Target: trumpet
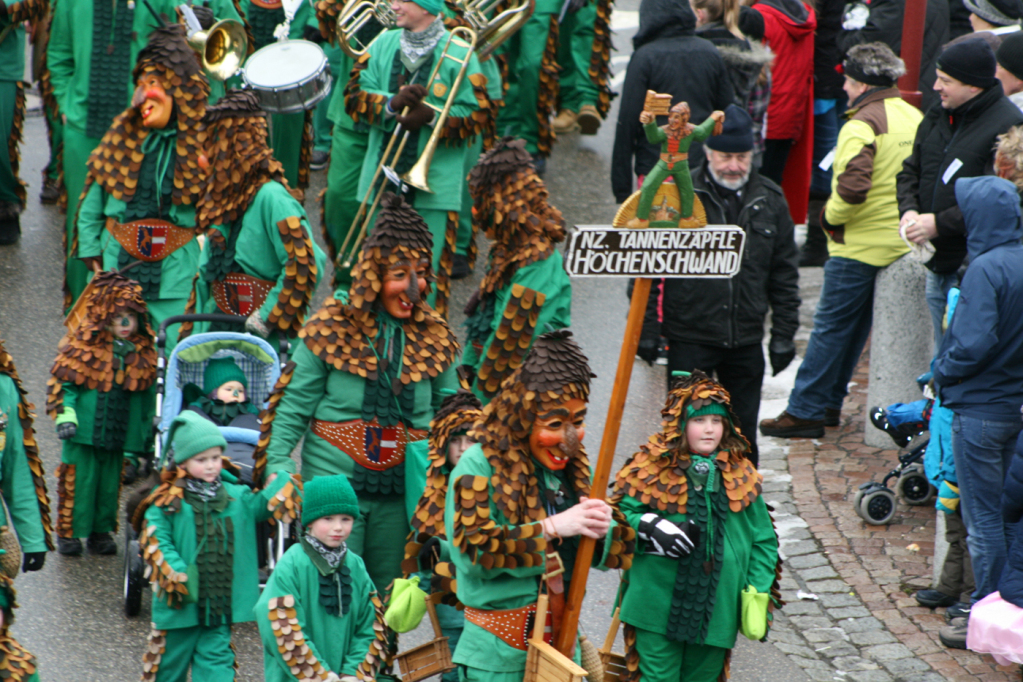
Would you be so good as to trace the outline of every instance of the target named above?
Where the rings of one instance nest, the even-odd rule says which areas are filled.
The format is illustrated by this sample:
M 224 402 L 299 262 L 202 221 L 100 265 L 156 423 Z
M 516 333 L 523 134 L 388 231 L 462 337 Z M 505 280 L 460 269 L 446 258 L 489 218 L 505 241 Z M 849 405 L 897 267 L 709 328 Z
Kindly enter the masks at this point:
M 354 256 L 363 241 L 380 201 L 386 181 L 390 179 L 397 184 L 407 184 L 421 191 L 432 193 L 428 181 L 430 166 L 452 105 L 464 79 L 477 46 L 477 32 L 471 28 L 460 26 L 450 30 L 442 52 L 436 62 L 426 83 L 428 88 L 432 85 L 445 61 L 450 60 L 459 65 L 459 70 L 442 108 L 424 101 L 430 107 L 438 112 L 433 125 L 433 131 L 416 163 L 407 173 L 399 178 L 394 168 L 401 156 L 409 137 L 409 131 L 403 129 L 400 123 L 396 123 L 394 131 L 382 155 L 369 187 L 343 244 L 338 252 L 338 258 L 345 254 L 353 235 L 358 234 L 342 267 L 350 269 Z M 469 45 L 464 57 L 458 57 L 451 53 L 452 41 L 457 40 L 456 45 Z M 403 117 L 409 114 L 409 106 L 401 112 Z M 382 176 L 385 181 L 378 183 Z M 397 149 L 393 153 L 397 141 Z
M 357 59 L 366 53 L 373 41 L 385 31 L 396 27 L 397 18 L 390 6 L 390 0 L 348 0 L 338 17 L 337 24 L 338 41 L 341 48 L 350 58 Z M 379 25 L 379 29 L 367 42 L 364 28 L 368 26 L 372 27 L 371 21 Z
M 497 48 L 523 26 L 535 10 L 535 0 L 456 0 L 456 8 L 469 26 L 477 33 L 478 39 L 476 54 L 479 61 L 487 61 Z
M 225 19 L 214 24 L 208 31 L 204 31 L 190 5 L 181 4 L 179 8 L 187 29 L 187 43 L 199 54 L 203 66 L 213 79 L 224 82 L 238 71 L 247 54 L 248 42 L 243 24 L 237 20 Z

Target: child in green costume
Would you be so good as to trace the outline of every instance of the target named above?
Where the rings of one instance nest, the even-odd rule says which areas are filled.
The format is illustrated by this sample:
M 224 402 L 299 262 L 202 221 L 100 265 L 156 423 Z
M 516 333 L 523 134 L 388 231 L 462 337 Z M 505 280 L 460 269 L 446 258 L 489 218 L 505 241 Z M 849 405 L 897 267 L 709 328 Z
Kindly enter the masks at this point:
M 383 608 L 362 559 L 347 548 L 346 543 L 359 512 L 358 500 L 346 476 L 318 476 L 305 485 L 302 518 L 305 534 L 278 562 L 254 611 L 264 647 L 265 675 L 267 682 L 313 679 L 328 682 L 356 682 L 358 672 L 364 680 L 375 678 L 378 658 L 367 658 L 368 651 L 379 652 L 384 639 Z
M 95 554 L 116 555 L 116 545 L 111 535 L 117 528 L 117 517 L 122 468 L 147 450 L 152 413 L 149 390 L 155 380 L 156 358 L 147 307 L 138 284 L 114 272 L 105 272 L 97 275 L 85 306 L 86 318 L 69 334 L 54 363 L 48 385 L 47 413 L 55 420 L 57 435 L 63 441 L 61 463 L 58 469 L 58 551 L 65 556 L 81 556 L 83 548 L 79 538 L 88 537 L 88 549 Z
M 298 486 L 287 476 L 280 477 L 259 493 L 237 483 L 237 470 L 221 455 L 228 444 L 213 422 L 187 410 L 174 419 L 168 434 L 171 460 L 161 475 L 162 482 L 136 510 L 134 520 L 151 582 L 155 583 L 152 611 L 153 627 L 143 659 L 144 681 L 185 682 L 190 667 L 194 682 L 223 682 L 235 679 L 235 656 L 231 646 L 231 624 L 253 621 L 253 610 L 259 595 L 256 524 L 273 516 L 287 523 L 300 505 Z
M 204 369 L 202 394 L 193 398 L 186 398 L 189 404 L 187 409 L 205 416 L 219 426 L 237 426 L 243 428 L 258 428 L 258 420 L 253 418 L 260 412 L 259 408 L 248 401 L 246 376 L 230 356 L 211 359 Z M 186 395 L 194 395 L 199 389 L 193 384 L 188 384 L 185 389 Z M 240 417 L 243 423 L 235 423 Z M 252 418 L 245 417 L 250 414 Z
M 679 380 L 669 394 L 660 431 L 617 473 L 612 501 L 638 532 L 640 543 L 631 569 L 624 575 L 621 596 L 621 619 L 625 626 L 627 673 L 624 682 L 710 682 L 727 678 L 729 658 L 741 625 L 756 625 L 740 622 L 740 594 L 751 585 L 759 593 L 769 593 L 775 606 L 781 605 L 777 582 L 780 566 L 778 542 L 768 508 L 760 494 L 762 478 L 747 458 L 749 444 L 735 426 L 727 391 L 700 371 Z M 769 613 L 761 612 L 760 618 L 770 620 Z

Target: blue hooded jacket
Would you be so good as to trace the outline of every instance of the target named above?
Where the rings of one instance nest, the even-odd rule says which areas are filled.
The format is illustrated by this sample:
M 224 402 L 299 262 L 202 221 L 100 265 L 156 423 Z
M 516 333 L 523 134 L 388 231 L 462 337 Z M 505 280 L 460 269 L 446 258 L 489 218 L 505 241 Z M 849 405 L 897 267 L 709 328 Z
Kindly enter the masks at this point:
M 934 380 L 939 385 L 942 404 L 958 414 L 975 418 L 1009 422 L 1020 420 L 1020 407 L 1023 403 L 1023 226 L 1021 222 L 1020 197 L 1013 183 L 995 176 L 960 178 L 956 183 L 956 198 L 964 217 L 970 263 L 962 282 L 958 305 L 933 366 Z

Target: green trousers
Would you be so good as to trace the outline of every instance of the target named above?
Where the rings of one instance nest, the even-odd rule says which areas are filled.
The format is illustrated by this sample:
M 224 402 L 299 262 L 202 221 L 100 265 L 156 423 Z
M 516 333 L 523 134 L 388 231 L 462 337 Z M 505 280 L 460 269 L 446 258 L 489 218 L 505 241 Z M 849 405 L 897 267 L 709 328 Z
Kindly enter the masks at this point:
M 87 445 L 64 441 L 62 445 L 61 464 L 58 470 L 58 536 L 66 538 L 84 538 L 93 533 L 110 533 L 116 531 L 123 460 L 122 452 L 103 449 Z
M 340 262 L 351 252 L 351 241 L 346 253 L 337 259 L 337 250 L 341 247 L 345 240 L 362 200 L 358 193 L 358 188 L 362 165 L 368 146 L 368 133 L 362 133 L 339 126 L 334 126 L 331 149 L 331 160 L 328 172 L 326 193 L 324 199 L 324 230 L 329 254 Z M 346 286 L 350 284 L 349 269 L 338 268 L 335 272 L 335 281 Z
M 467 257 L 470 244 L 475 236 L 473 230 L 471 209 L 473 202 L 469 192 L 469 182 L 463 182 L 463 190 L 462 211 L 460 211 L 455 254 L 456 253 Z M 471 144 L 470 151 L 466 156 L 466 164 L 465 177 L 469 174 L 477 162 L 482 151 L 483 143 L 482 136 L 477 136 L 476 140 Z
M 548 37 L 553 12 L 541 12 L 539 6 L 523 27 L 506 42 L 509 68 L 509 87 L 504 99 L 505 105 L 499 110 L 497 127 L 498 135 L 510 135 L 523 138 L 526 142 L 526 150 L 536 155 L 540 124 L 540 116 L 547 116 L 548 112 L 538 113 L 538 97 L 540 89 L 540 73 L 542 60 Z
M 87 174 L 86 163 L 92 152 L 101 140 L 97 138 L 91 138 L 73 126 L 65 125 L 63 129 L 63 163 L 64 179 L 68 200 L 66 220 L 67 240 L 67 255 L 66 272 L 67 284 L 70 290 L 72 301 L 76 301 L 88 281 L 90 272 L 80 259 L 73 257 L 71 236 L 77 215 L 77 207 Z
M 597 105 L 599 98 L 599 92 L 589 74 L 589 69 L 594 37 L 594 25 L 597 18 L 597 5 L 595 0 L 591 0 L 581 9 L 573 13 L 567 13 L 560 27 L 557 62 L 561 68 L 559 74 L 560 92 L 560 108 L 578 112 L 585 105 Z
M 682 643 L 668 640 L 666 636 L 636 627 L 636 648 L 639 654 L 639 665 L 642 682 L 716 682 L 724 666 L 728 649 L 720 647 Z
M 55 115 L 47 108 L 45 112 L 49 132 L 50 150 L 50 155 L 48 163 L 44 170 L 45 176 L 51 180 L 57 180 L 61 171 L 60 160 L 61 149 L 63 142 L 63 134 L 64 126 L 60 117 Z
M 463 665 L 458 665 L 456 669 L 458 676 L 458 682 L 522 682 L 524 675 L 524 670 L 520 670 L 504 672 L 498 672 L 488 671 Z
M 328 117 L 328 113 L 335 94 L 347 84 L 349 76 L 347 72 L 342 73 L 342 59 L 348 65 L 351 61 L 343 52 L 340 46 L 336 46 L 324 42 L 321 46 L 324 50 L 331 73 L 332 86 L 330 94 L 318 103 L 313 114 L 314 136 L 314 151 L 331 152 L 333 123 Z
M 671 176 L 676 184 L 680 197 L 681 217 L 687 218 L 692 216 L 694 197 L 692 182 L 687 161 L 681 161 L 673 164 L 673 168 L 669 170 L 666 162 L 659 161 L 646 177 L 643 184 L 636 212 L 636 217 L 642 219 L 649 219 L 652 203 L 657 192 L 664 180 Z
M 454 607 L 446 604 L 439 604 L 436 608 L 438 619 L 440 623 L 442 634 L 447 637 L 450 651 L 454 652 L 464 628 L 465 620 L 463 612 L 458 610 Z M 442 675 L 442 682 L 458 682 L 459 676 L 457 668 Z
M 12 162 L 17 161 L 8 154 L 9 146 L 12 142 L 11 138 L 15 134 L 14 123 L 19 95 L 20 83 L 15 81 L 0 81 L 0 137 L 4 141 L 3 147 L 0 151 L 0 202 L 11 203 L 24 207 L 19 191 L 21 186 Z
M 231 628 L 227 625 L 214 627 L 198 626 L 156 632 L 164 635 L 166 639 L 165 650 L 160 660 L 159 669 L 155 677 L 156 682 L 186 682 L 190 666 L 192 674 L 191 678 L 192 682 L 229 682 L 235 679 L 235 654 L 231 646 Z
M 187 299 L 158 299 L 146 301 L 149 312 L 150 322 L 154 333 L 158 333 L 160 324 L 169 317 L 184 314 Z M 173 325 L 167 328 L 167 343 L 166 348 L 168 356 L 173 349 L 178 339 L 180 325 Z
M 289 185 L 293 189 L 298 187 L 298 180 L 301 150 L 303 141 L 305 112 L 290 114 L 272 114 L 270 122 L 270 138 L 274 156 L 283 164 L 285 177 Z
M 379 594 L 383 595 L 392 581 L 402 575 L 401 564 L 404 557 L 404 547 L 406 538 L 410 529 L 405 509 L 404 496 L 392 495 L 364 495 L 359 500 L 360 517 L 356 520 L 347 542 L 348 548 L 363 559 L 368 573 Z

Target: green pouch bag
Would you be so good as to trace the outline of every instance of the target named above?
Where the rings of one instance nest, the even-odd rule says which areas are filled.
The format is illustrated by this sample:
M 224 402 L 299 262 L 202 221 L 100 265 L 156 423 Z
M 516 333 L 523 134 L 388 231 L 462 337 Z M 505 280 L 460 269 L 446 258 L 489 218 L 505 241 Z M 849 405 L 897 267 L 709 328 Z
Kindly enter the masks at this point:
M 183 595 L 182 600 L 184 604 L 192 604 L 198 602 L 199 582 L 199 570 L 197 564 L 193 563 L 186 568 L 187 581 L 185 585 L 188 594 Z
M 753 641 L 758 641 L 764 638 L 767 633 L 768 607 L 771 596 L 767 593 L 760 593 L 750 584 L 741 594 L 741 631 L 744 636 Z
M 389 605 L 384 615 L 385 621 L 390 628 L 399 633 L 404 633 L 415 629 L 421 621 L 427 610 L 426 601 L 428 594 L 418 587 L 420 580 L 417 575 L 409 579 L 395 579 Z

